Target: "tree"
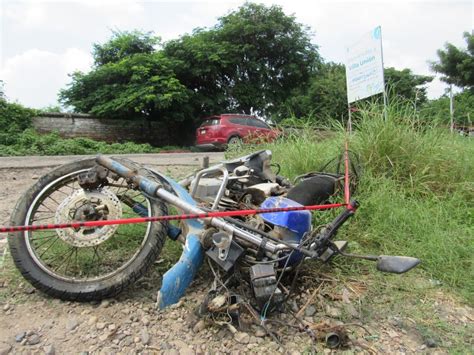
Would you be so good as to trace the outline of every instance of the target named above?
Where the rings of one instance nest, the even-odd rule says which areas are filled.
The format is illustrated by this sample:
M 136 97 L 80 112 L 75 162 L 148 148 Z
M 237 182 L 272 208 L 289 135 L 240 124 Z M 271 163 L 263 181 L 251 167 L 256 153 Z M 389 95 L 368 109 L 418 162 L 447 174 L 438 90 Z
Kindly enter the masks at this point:
M 398 70 L 390 67 L 384 69 L 384 73 L 386 85 L 392 92 L 391 93 L 413 102 L 416 102 L 417 105 L 425 103 L 427 100 L 427 93 L 425 85 L 433 80 L 434 77 L 415 74 L 409 69 Z
M 160 43 L 159 37 L 153 36 L 150 32 L 144 33 L 135 30 L 130 32 L 124 31 L 114 31 L 110 40 L 103 44 L 94 43 L 92 53 L 95 66 L 101 66 L 110 63 L 115 63 L 125 58 L 133 56 L 135 54 L 152 54 L 155 50 L 155 46 Z
M 186 100 L 188 94 L 186 88 L 176 79 L 171 61 L 160 52 L 155 52 L 154 45 L 159 42 L 159 38 L 148 33 L 134 32 L 114 32 L 110 40 L 103 44 L 93 44 L 94 68 L 88 73 L 76 72 L 71 75 L 72 81 L 67 88 L 60 91 L 60 100 L 63 104 L 74 107 L 75 111 L 90 113 L 99 117 L 122 118 L 135 118 L 139 117 L 151 120 L 165 117 L 164 112 L 172 107 L 181 103 Z
M 450 98 L 445 95 L 435 100 L 430 100 L 421 107 L 420 114 L 421 119 L 432 122 L 436 121 L 443 124 L 448 125 L 450 124 Z M 454 101 L 454 116 L 456 124 L 470 126 L 474 120 L 474 96 L 469 90 L 465 90 L 462 92 L 454 95 L 453 99 Z
M 347 115 L 347 95 L 346 88 L 345 69 L 343 64 L 329 62 L 321 65 L 319 70 L 311 77 L 308 89 L 304 88 L 295 92 L 293 96 L 288 100 L 279 115 L 281 119 L 289 116 L 302 117 L 309 117 L 318 122 L 324 122 L 329 118 L 338 119 Z
M 182 64 L 177 70 L 179 80 L 196 94 L 202 102 L 204 111 L 220 107 L 219 111 L 234 111 L 249 112 L 251 108 L 268 113 L 275 112 L 295 88 L 306 85 L 312 73 L 320 61 L 316 46 L 311 43 L 308 29 L 295 21 L 294 16 L 287 16 L 278 5 L 269 7 L 251 3 L 247 3 L 237 10 L 219 19 L 218 24 L 209 30 L 197 30 L 192 34 L 166 44 L 164 50 L 167 56 Z
M 474 35 L 466 32 L 463 35 L 466 41 L 467 49 L 462 49 L 457 47 L 450 43 L 446 43 L 444 48 L 437 51 L 439 61 L 431 63 L 431 67 L 434 71 L 443 75 L 441 79 L 449 84 L 453 84 L 461 88 L 474 90 Z

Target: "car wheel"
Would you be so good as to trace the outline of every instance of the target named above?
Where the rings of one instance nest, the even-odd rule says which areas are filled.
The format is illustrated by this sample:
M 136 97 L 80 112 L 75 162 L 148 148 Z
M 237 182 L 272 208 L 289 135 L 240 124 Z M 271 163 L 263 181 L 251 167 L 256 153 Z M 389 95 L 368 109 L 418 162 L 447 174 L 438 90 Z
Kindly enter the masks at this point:
M 229 138 L 228 143 L 229 146 L 234 145 L 236 145 L 241 144 L 242 140 L 239 136 L 233 136 Z

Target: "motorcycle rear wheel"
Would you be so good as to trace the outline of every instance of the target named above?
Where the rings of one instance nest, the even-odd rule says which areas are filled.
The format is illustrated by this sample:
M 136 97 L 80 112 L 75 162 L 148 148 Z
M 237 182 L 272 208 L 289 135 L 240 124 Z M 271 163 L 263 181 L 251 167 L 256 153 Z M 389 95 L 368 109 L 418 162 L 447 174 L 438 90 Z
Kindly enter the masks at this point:
M 25 278 L 36 288 L 53 297 L 65 300 L 80 301 L 98 300 L 114 296 L 145 274 L 162 250 L 167 235 L 167 223 L 153 222 L 141 224 L 60 230 L 44 230 L 10 233 L 8 239 L 11 254 L 15 264 Z M 167 215 L 167 207 L 162 201 L 145 196 L 138 190 L 130 189 L 123 178 L 107 178 L 112 185 L 92 193 L 86 192 L 78 185 L 77 176 L 95 165 L 94 159 L 85 159 L 61 166 L 40 178 L 18 201 L 11 215 L 10 225 L 44 224 L 69 222 L 93 206 L 92 210 L 107 209 L 102 215 L 102 219 L 128 218 L 143 216 Z M 137 170 L 139 174 L 156 180 L 151 173 L 130 161 L 122 159 L 116 159 L 122 164 Z M 140 212 L 132 208 L 130 201 L 140 206 Z

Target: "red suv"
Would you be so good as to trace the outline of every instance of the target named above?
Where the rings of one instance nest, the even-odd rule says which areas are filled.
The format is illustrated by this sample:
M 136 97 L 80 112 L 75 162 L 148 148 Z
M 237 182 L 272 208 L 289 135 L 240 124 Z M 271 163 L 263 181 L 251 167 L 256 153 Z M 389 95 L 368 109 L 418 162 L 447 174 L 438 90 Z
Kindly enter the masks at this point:
M 196 131 L 196 146 L 201 149 L 218 148 L 224 147 L 229 144 L 234 144 L 243 141 L 247 141 L 253 138 L 265 141 L 271 141 L 278 137 L 280 132 L 272 128 L 262 121 L 254 116 L 249 115 L 231 114 L 222 114 L 214 116 L 207 117 Z

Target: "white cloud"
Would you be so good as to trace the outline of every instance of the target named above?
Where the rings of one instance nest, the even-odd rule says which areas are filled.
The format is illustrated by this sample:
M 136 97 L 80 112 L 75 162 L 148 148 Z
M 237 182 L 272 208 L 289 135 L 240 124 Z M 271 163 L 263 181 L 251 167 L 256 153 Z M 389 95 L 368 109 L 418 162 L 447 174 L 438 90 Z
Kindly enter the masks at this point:
M 93 43 L 103 43 L 111 36 L 110 30 L 128 30 L 137 29 L 154 32 L 165 40 L 173 39 L 196 28 L 213 26 L 219 17 L 243 4 L 243 0 L 174 0 L 0 0 L 0 79 L 6 80 L 6 91 L 11 98 L 20 100 L 23 104 L 40 107 L 56 102 L 57 91 L 68 82 L 67 74 L 77 68 L 87 70 L 92 60 L 89 54 Z M 471 0 L 315 0 L 311 1 L 293 0 L 255 0 L 267 4 L 279 3 L 287 14 L 294 14 L 298 22 L 311 26 L 315 33 L 313 40 L 320 48 L 320 53 L 325 60 L 340 62 L 344 61 L 344 48 L 376 25 L 382 25 L 385 64 L 400 69 L 408 67 L 418 74 L 433 75 L 429 68 L 428 60 L 436 60 L 436 50 L 448 42 L 465 47 L 462 32 L 473 28 L 472 16 L 474 8 Z M 433 98 L 442 94 L 446 85 L 437 80 L 429 86 L 429 95 Z
M 76 48 L 68 48 L 62 53 L 54 53 L 37 49 L 32 49 L 6 60 L 3 67 L 0 70 L 0 77 L 5 81 L 5 94 L 11 100 L 18 101 L 28 106 L 38 108 L 56 104 L 57 100 L 57 94 L 62 87 L 63 89 L 70 80 L 68 74 L 76 70 L 87 71 L 90 67 L 92 63 L 92 58 L 88 53 Z

